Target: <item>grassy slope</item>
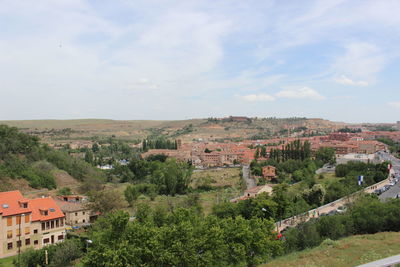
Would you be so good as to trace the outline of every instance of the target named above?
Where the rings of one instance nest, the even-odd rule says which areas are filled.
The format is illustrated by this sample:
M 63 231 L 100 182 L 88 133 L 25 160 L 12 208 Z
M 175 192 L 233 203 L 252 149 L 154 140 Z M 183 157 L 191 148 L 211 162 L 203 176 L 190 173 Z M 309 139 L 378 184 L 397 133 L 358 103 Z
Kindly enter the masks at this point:
M 261 266 L 267 267 L 272 266 L 276 267 L 303 266 L 333 267 L 334 266 L 340 267 L 351 266 L 355 266 L 395 255 L 400 254 L 400 232 L 384 232 L 371 235 L 362 235 L 354 236 L 331 242 L 326 242 L 315 248 L 289 254 L 276 259 L 269 263 Z

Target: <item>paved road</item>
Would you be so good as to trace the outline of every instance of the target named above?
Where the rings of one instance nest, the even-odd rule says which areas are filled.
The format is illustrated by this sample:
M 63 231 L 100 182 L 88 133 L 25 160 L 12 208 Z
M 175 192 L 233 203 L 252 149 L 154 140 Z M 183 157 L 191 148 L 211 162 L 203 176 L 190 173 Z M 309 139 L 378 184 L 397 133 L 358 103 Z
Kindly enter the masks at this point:
M 335 210 L 341 206 L 345 205 L 354 201 L 357 197 L 357 193 L 353 193 L 353 194 L 340 199 L 333 202 L 309 211 L 302 214 L 297 215 L 293 217 L 276 223 L 278 233 L 279 232 L 288 227 L 293 227 L 302 222 L 308 221 L 312 218 L 316 218 L 323 214 L 329 213 L 331 211 Z M 363 191 L 367 193 L 372 193 L 375 189 L 380 188 L 386 185 L 390 182 L 389 179 L 386 179 L 372 186 L 365 188 Z
M 247 189 L 248 189 L 252 188 L 256 186 L 255 180 L 251 178 L 250 177 L 250 166 L 246 165 L 244 165 L 242 169 L 243 177 L 246 183 Z
M 357 266 L 358 267 L 381 267 L 398 266 L 395 264 L 399 264 L 400 262 L 400 255 L 397 255 L 393 256 L 376 261 L 361 265 Z
M 379 152 L 378 155 L 379 156 L 381 160 L 388 161 L 392 162 L 393 168 L 393 174 L 397 176 L 398 175 L 400 174 L 400 159 L 399 159 L 388 153 L 384 152 Z M 393 186 L 387 191 L 383 193 L 379 196 L 379 199 L 383 201 L 387 200 L 391 198 L 395 198 L 399 193 L 400 195 L 400 183 L 398 183 Z

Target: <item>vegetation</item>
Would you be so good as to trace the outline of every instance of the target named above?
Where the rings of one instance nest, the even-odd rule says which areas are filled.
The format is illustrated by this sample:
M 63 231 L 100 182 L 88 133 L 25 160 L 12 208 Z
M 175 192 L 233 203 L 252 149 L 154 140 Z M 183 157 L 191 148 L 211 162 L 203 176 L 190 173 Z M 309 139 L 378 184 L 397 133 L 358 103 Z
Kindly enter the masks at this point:
M 153 210 L 144 206 L 137 215 L 136 220 L 129 222 L 129 214 L 120 211 L 112 213 L 105 217 L 98 220 L 90 234 L 90 238 L 94 242 L 82 261 L 84 266 L 128 266 L 133 263 L 145 266 L 254 266 L 282 253 L 282 245 L 280 241 L 275 240 L 275 236 L 272 232 L 273 224 L 270 220 L 256 219 L 246 220 L 241 217 L 222 219 L 213 216 L 201 217 L 192 209 L 178 209 L 171 213 L 167 213 L 161 209 Z
M 311 145 L 308 141 L 302 142 L 299 140 L 297 140 L 287 144 L 281 149 L 272 149 L 270 152 L 270 158 L 278 162 L 283 162 L 287 160 L 293 159 L 294 160 L 305 160 L 311 157 Z M 256 158 L 260 156 L 256 153 Z
M 400 243 L 398 242 L 400 238 L 400 232 L 382 232 L 382 233 L 363 235 L 357 235 L 337 240 L 325 239 L 320 246 L 314 248 L 288 254 L 277 258 L 265 265 L 260 265 L 263 267 L 278 267 L 307 266 L 339 266 L 343 267 L 356 266 L 395 255 L 400 254 Z
M 129 181 L 136 183 L 144 183 L 155 184 L 158 194 L 164 194 L 169 195 L 182 194 L 186 193 L 189 185 L 192 172 L 192 167 L 187 163 L 178 162 L 174 159 L 171 158 L 164 161 L 164 162 L 156 160 L 152 161 L 139 159 L 131 161 L 127 167 L 127 169 L 131 172 Z
M 355 129 L 346 127 L 344 128 L 342 128 L 338 130 L 338 132 L 345 133 L 359 133 L 363 131 L 359 128 Z
M 76 239 L 71 239 L 55 245 L 47 246 L 39 250 L 29 249 L 23 253 L 18 257 L 14 258 L 13 264 L 16 266 L 47 266 L 51 267 L 68 266 L 72 266 L 73 261 L 81 257 L 84 251 L 84 247 L 80 241 Z M 48 256 L 48 265 L 46 265 L 45 254 L 45 250 L 47 250 Z
M 400 154 L 400 142 L 396 142 L 393 140 L 389 138 L 378 138 L 377 141 L 384 143 L 389 146 L 389 151 L 397 156 L 399 156 Z
M 21 178 L 26 179 L 31 187 L 36 188 L 45 188 L 52 189 L 56 187 L 55 179 L 52 171 L 57 168 L 65 171 L 78 180 L 83 181 L 86 179 L 100 179 L 103 177 L 102 173 L 83 161 L 69 156 L 66 152 L 54 150 L 45 145 L 39 144 L 38 138 L 24 133 L 19 132 L 16 128 L 0 125 L 0 179 L 7 177 L 15 179 Z
M 149 139 L 151 140 L 146 139 L 142 141 L 142 147 L 143 151 L 147 151 L 149 149 L 177 149 L 177 141 L 172 141 L 159 138 L 160 139 L 153 140 Z
M 400 200 L 394 199 L 387 202 L 380 202 L 375 196 L 369 195 L 360 198 L 354 205 L 349 208 L 349 211 L 344 214 L 329 216 L 325 216 L 299 225 L 298 227 L 287 230 L 284 234 L 286 239 L 285 244 L 285 252 L 291 252 L 301 250 L 319 245 L 324 240 L 328 239 L 336 240 L 343 237 L 359 234 L 371 234 L 386 231 L 400 231 L 400 223 L 397 218 L 400 211 Z

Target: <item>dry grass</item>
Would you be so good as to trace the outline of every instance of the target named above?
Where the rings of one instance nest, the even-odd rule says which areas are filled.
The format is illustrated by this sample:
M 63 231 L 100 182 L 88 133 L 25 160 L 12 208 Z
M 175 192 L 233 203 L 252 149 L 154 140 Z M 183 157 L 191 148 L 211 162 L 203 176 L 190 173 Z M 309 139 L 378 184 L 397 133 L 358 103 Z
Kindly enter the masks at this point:
M 216 187 L 229 187 L 240 188 L 240 168 L 216 168 L 218 169 L 202 170 L 198 170 L 193 173 L 191 186 L 195 188 L 200 185 L 205 181 L 209 181 L 211 186 Z
M 272 266 L 276 267 L 307 266 L 330 267 L 340 267 L 355 266 L 373 261 L 400 254 L 400 232 L 384 232 L 371 235 L 361 235 L 345 238 L 338 241 L 325 242 L 318 247 L 300 252 L 293 253 L 276 259 L 262 266 L 267 267 Z

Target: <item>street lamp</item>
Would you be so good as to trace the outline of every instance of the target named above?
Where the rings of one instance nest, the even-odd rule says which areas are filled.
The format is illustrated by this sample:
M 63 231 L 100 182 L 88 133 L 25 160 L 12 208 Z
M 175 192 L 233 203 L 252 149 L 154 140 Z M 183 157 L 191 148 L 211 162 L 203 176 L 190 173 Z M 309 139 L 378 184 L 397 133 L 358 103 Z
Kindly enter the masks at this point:
M 87 253 L 88 249 L 89 244 L 92 244 L 94 242 L 92 240 L 88 239 L 85 240 L 86 244 L 86 251 Z
M 271 211 L 270 211 L 265 208 L 261 208 L 262 211 L 264 212 L 268 212 L 271 217 L 273 218 L 272 213 L 271 215 Z M 277 232 L 279 232 L 279 229 L 277 221 L 276 223 L 275 223 L 277 228 Z
M 22 247 L 21 240 L 21 227 L 22 219 L 25 215 L 26 214 L 21 214 L 19 218 L 19 234 L 18 249 L 18 265 L 21 266 L 20 258 L 21 250 L 21 245 Z

